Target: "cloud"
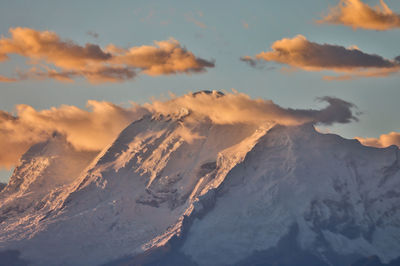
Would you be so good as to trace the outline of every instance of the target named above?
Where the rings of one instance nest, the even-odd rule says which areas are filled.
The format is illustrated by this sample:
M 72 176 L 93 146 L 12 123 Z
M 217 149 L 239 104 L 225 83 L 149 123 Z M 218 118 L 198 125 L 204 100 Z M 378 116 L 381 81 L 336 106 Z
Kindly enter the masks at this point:
M 222 96 L 214 91 L 211 93 L 206 93 L 188 94 L 181 97 L 176 97 L 168 101 L 154 101 L 150 104 L 144 105 L 150 112 L 166 115 L 184 113 L 186 110 L 200 116 L 206 117 L 215 123 L 220 124 L 249 123 L 258 125 L 264 122 L 271 122 L 286 125 L 296 125 L 306 123 L 319 123 L 329 125 L 335 123 L 347 123 L 358 120 L 351 110 L 356 107 L 351 103 L 332 97 L 322 97 L 317 100 L 329 103 L 326 107 L 320 110 L 306 109 L 294 109 L 281 107 L 270 100 L 258 99 L 251 99 L 248 95 L 241 93 L 229 93 Z
M 182 73 L 193 73 L 204 72 L 208 68 L 214 67 L 214 63 L 198 57 L 180 45 L 178 41 L 171 39 L 164 41 L 156 41 L 153 46 L 140 46 L 124 49 L 111 44 L 104 49 L 95 44 L 88 43 L 82 46 L 70 41 L 61 39 L 56 33 L 47 31 L 38 31 L 28 28 L 10 28 L 11 38 L 0 37 L 0 62 L 6 61 L 10 54 L 17 54 L 27 58 L 29 64 L 35 66 L 25 73 L 19 73 L 18 78 L 1 78 L 0 82 L 18 80 L 30 78 L 52 78 L 63 81 L 72 81 L 76 78 L 82 77 L 92 82 L 112 82 L 129 80 L 141 73 L 151 75 L 166 75 Z
M 391 145 L 396 145 L 400 148 L 400 133 L 396 132 L 391 132 L 387 134 L 383 134 L 378 138 L 368 138 L 356 137 L 363 145 L 377 147 L 381 148 L 390 146 Z
M 259 62 L 257 59 L 253 58 L 250 56 L 244 56 L 240 58 L 240 60 L 248 64 L 252 67 L 257 67 Z
M 78 150 L 98 151 L 111 142 L 120 132 L 124 128 L 131 122 L 142 116 L 147 110 L 135 105 L 125 108 L 108 102 L 88 101 L 87 105 L 89 110 L 81 109 L 77 107 L 73 106 L 64 105 L 58 108 L 53 107 L 47 110 L 37 111 L 33 107 L 26 105 L 17 105 L 16 108 L 17 115 L 15 116 L 7 112 L 0 111 L 0 154 L 0 167 L 10 167 L 16 164 L 21 155 L 31 146 L 36 143 L 46 140 L 55 132 L 59 132 L 65 135 L 68 141 Z
M 99 35 L 97 32 L 93 31 L 88 31 L 87 34 L 88 35 L 96 39 L 100 36 Z
M 186 21 L 190 22 L 203 29 L 207 28 L 207 25 L 204 23 L 195 18 L 195 17 L 192 13 L 188 13 L 184 15 L 186 20 Z M 203 17 L 203 13 L 202 12 L 198 12 L 198 15 L 199 17 Z
M 386 59 L 378 55 L 365 53 L 356 47 L 346 48 L 338 45 L 324 44 L 320 44 L 307 40 L 303 35 L 298 35 L 291 39 L 287 38 L 274 42 L 271 47 L 273 51 L 261 52 L 254 57 L 246 56 L 241 58 L 241 60 L 255 67 L 260 61 L 275 62 L 288 65 L 295 68 L 299 68 L 308 71 L 316 71 L 329 70 L 338 73 L 344 73 L 348 78 L 359 77 L 372 77 L 385 76 L 396 73 L 400 70 L 400 62 L 396 59 L 392 60 Z
M 144 22 L 148 23 L 151 22 L 154 17 L 154 16 L 156 12 L 154 9 L 150 9 L 147 15 L 140 20 L 141 22 L 146 23 Z
M 10 78 L 5 76 L 0 75 L 0 82 L 14 82 L 18 80 L 14 78 Z
M 205 71 L 205 67 L 214 67 L 214 63 L 200 58 L 196 58 L 193 54 L 180 46 L 179 42 L 171 38 L 170 40 L 166 41 L 155 42 L 155 46 L 147 46 L 133 47 L 127 50 L 111 46 L 107 48 L 115 53 L 112 62 L 119 64 L 123 64 L 142 69 L 144 73 L 155 76 L 156 75 L 183 73 L 193 73 Z
M 105 52 L 97 45 L 88 43 L 84 46 L 78 45 L 70 41 L 64 41 L 59 38 L 57 34 L 47 31 L 40 32 L 29 28 L 12 28 L 10 31 L 12 38 L 0 38 L 0 60 L 4 61 L 8 58 L 8 54 L 18 54 L 34 61 L 37 60 L 42 60 L 46 62 L 51 63 L 59 67 L 67 69 L 73 69 L 82 67 L 99 62 L 106 61 L 113 56 L 109 53 Z
M 336 6 L 330 9 L 329 13 L 317 22 L 320 23 L 339 24 L 351 27 L 355 29 L 361 28 L 371 30 L 388 30 L 400 27 L 400 15 L 392 11 L 383 0 L 380 0 L 380 6 L 372 7 L 364 3 L 360 0 L 340 0 L 340 3 Z
M 14 166 L 25 151 L 34 144 L 48 139 L 54 132 L 58 132 L 66 136 L 66 138 L 76 149 L 90 151 L 99 151 L 112 142 L 129 123 L 140 118 L 145 114 L 172 116 L 187 116 L 188 122 L 207 119 L 217 124 L 249 124 L 257 127 L 266 123 L 277 123 L 285 125 L 297 125 L 305 123 L 319 123 L 323 124 L 346 123 L 357 120 L 352 111 L 355 105 L 339 99 L 330 97 L 323 97 L 318 100 L 328 103 L 326 107 L 319 110 L 309 109 L 299 109 L 283 108 L 270 100 L 252 99 L 243 93 L 228 93 L 224 95 L 215 91 L 190 94 L 164 101 L 155 100 L 142 106 L 135 105 L 125 108 L 108 102 L 88 101 L 88 110 L 68 105 L 39 111 L 28 105 L 17 105 L 15 115 L 0 110 L 0 167 L 9 167 Z M 202 137 L 192 133 L 189 129 L 182 127 L 180 131 L 181 136 L 189 142 Z
M 83 76 L 87 79 L 92 83 L 113 82 L 119 82 L 130 79 L 134 78 L 137 74 L 134 68 L 113 66 L 102 66 L 98 67 L 93 67 L 93 69 L 82 70 L 80 71 L 71 70 L 63 71 L 59 71 L 46 67 L 44 71 L 38 68 L 31 68 L 28 72 L 18 73 L 19 80 L 33 79 L 37 79 L 41 80 L 46 79 L 54 79 L 63 82 L 73 82 L 75 77 L 76 78 Z

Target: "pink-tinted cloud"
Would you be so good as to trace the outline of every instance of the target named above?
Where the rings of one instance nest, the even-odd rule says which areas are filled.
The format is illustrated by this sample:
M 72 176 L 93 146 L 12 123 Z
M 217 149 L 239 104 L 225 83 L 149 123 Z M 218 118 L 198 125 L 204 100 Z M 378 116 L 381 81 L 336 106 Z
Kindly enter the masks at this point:
M 320 123 L 324 124 L 341 123 L 347 123 L 358 120 L 351 110 L 356 107 L 351 103 L 332 97 L 323 97 L 318 100 L 328 103 L 326 107 L 320 110 L 283 108 L 270 100 L 258 99 L 251 99 L 248 95 L 241 93 L 230 93 L 223 95 L 215 92 L 211 93 L 205 93 L 189 94 L 166 101 L 154 101 L 153 103 L 144 105 L 150 112 L 162 114 L 166 116 L 183 112 L 195 113 L 196 115 L 205 117 L 218 124 L 250 123 L 259 125 L 265 122 L 269 122 L 287 125 L 296 125 L 306 123 Z
M 214 63 L 198 57 L 180 45 L 178 41 L 172 39 L 164 41 L 155 42 L 153 46 L 141 46 L 124 49 L 111 44 L 105 49 L 95 44 L 88 43 L 82 46 L 71 41 L 63 40 L 54 32 L 44 31 L 38 31 L 28 28 L 11 28 L 10 32 L 11 38 L 0 37 L 0 62 L 6 61 L 12 53 L 28 58 L 28 64 L 35 66 L 26 73 L 19 73 L 19 78 L 1 78 L 0 82 L 31 78 L 52 78 L 63 81 L 71 81 L 78 77 L 83 77 L 91 82 L 120 81 L 129 80 L 141 73 L 151 75 L 166 75 L 182 73 L 193 73 L 202 72 L 209 68 L 214 67 Z
M 117 64 L 121 64 L 142 69 L 145 74 L 152 75 L 164 75 L 180 73 L 192 73 L 205 71 L 205 67 L 214 67 L 214 63 L 200 58 L 195 57 L 193 53 L 180 46 L 179 42 L 173 39 L 165 41 L 155 42 L 155 46 L 147 46 L 133 47 L 126 50 L 112 46 L 108 47 L 108 51 L 113 51 L 114 56 L 112 62 Z
M 400 70 L 400 62 L 396 59 L 392 60 L 386 59 L 378 55 L 365 53 L 354 46 L 349 48 L 337 45 L 325 44 L 320 44 L 307 40 L 303 35 L 298 35 L 293 38 L 286 38 L 277 41 L 272 44 L 272 51 L 262 52 L 253 57 L 245 56 L 240 59 L 255 67 L 260 61 L 275 62 L 308 71 L 316 71 L 329 70 L 334 72 L 344 74 L 345 78 L 364 77 L 385 76 L 396 73 Z M 338 76 L 339 79 L 343 76 Z
M 388 30 L 400 27 L 400 14 L 393 12 L 386 4 L 383 0 L 380 0 L 380 5 L 372 7 L 360 0 L 340 0 L 338 5 L 330 9 L 329 13 L 317 22 L 320 23 L 339 24 L 351 27 L 355 30 L 359 28 L 373 30 Z
M 81 46 L 70 41 L 61 40 L 57 34 L 47 31 L 40 32 L 29 28 L 10 28 L 11 38 L 0 38 L 0 60 L 4 61 L 7 59 L 9 54 L 18 54 L 33 60 L 31 61 L 41 60 L 59 67 L 67 69 L 76 69 L 100 62 L 106 61 L 113 56 L 109 53 L 105 52 L 97 45 L 87 43 L 85 46 Z
M 378 138 L 365 138 L 359 137 L 355 138 L 358 139 L 363 145 L 377 147 L 381 148 L 383 147 L 387 147 L 391 145 L 396 145 L 400 148 L 400 133 L 396 132 L 391 132 L 387 134 L 383 134 Z

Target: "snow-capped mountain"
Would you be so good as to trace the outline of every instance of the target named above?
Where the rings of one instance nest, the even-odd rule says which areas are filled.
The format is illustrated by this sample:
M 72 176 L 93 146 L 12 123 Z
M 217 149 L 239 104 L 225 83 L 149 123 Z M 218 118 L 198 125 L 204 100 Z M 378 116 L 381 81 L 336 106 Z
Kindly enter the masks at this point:
M 399 149 L 394 146 L 382 149 L 363 146 L 356 140 L 346 140 L 336 135 L 319 133 L 311 123 L 287 127 L 275 123 L 249 124 L 243 123 L 219 124 L 190 110 L 183 109 L 169 115 L 149 114 L 134 122 L 121 132 L 117 139 L 100 153 L 77 151 L 60 135 L 32 147 L 22 158 L 5 190 L 0 193 L 0 251 L 19 250 L 22 259 L 33 265 L 266 265 L 284 257 L 287 265 L 348 265 L 362 258 L 376 256 L 385 264 L 400 257 L 400 172 Z

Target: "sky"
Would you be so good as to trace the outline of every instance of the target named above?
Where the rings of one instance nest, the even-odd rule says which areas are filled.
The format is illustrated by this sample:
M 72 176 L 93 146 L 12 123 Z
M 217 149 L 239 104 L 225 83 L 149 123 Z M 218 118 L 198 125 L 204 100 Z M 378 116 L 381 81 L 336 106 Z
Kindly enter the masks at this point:
M 321 109 L 327 104 L 315 99 L 326 96 L 340 98 L 357 106 L 358 122 L 335 124 L 323 127 L 324 131 L 336 133 L 347 138 L 361 137 L 370 139 L 371 143 L 381 135 L 400 131 L 400 120 L 398 102 L 400 95 L 399 60 L 394 59 L 400 55 L 400 2 L 396 0 L 379 1 L 375 0 L 313 0 L 193 1 L 189 0 L 181 1 L 15 1 L 0 0 L 0 81 L 0 110 L 18 117 L 17 105 L 28 105 L 37 110 L 43 110 L 64 105 L 86 108 L 88 100 L 105 101 L 125 106 L 132 102 L 143 104 L 154 98 L 159 99 L 167 98 L 170 92 L 180 95 L 201 90 L 237 91 L 248 95 L 252 98 L 268 99 L 285 108 Z M 53 43 L 42 50 L 28 49 L 32 35 L 44 39 L 49 36 Z M 0 180 L 7 181 L 13 167 L 4 168 L 0 165 Z M 153 51 L 154 62 L 141 54 Z M 363 12 L 370 15 L 370 19 L 363 20 Z M 377 9 L 378 4 L 380 12 L 369 12 Z M 6 142 L 5 134 L 0 142 Z

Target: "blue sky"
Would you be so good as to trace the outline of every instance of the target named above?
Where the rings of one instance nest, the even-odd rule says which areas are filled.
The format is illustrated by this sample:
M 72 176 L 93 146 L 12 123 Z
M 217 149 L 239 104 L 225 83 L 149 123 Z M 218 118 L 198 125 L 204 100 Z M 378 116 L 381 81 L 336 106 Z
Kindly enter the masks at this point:
M 254 98 L 270 99 L 281 106 L 296 108 L 318 108 L 324 105 L 314 100 L 322 96 L 334 96 L 356 104 L 362 114 L 358 123 L 332 125 L 329 130 L 348 138 L 359 137 L 377 137 L 381 134 L 400 130 L 400 121 L 398 104 L 400 77 L 396 74 L 388 77 L 368 78 L 340 81 L 323 81 L 323 73 L 298 70 L 290 73 L 281 71 L 281 65 L 271 62 L 266 63 L 263 69 L 252 68 L 238 59 L 242 56 L 258 54 L 262 51 L 268 51 L 274 42 L 283 38 L 291 38 L 300 33 L 312 42 L 335 44 L 346 47 L 356 44 L 364 53 L 375 54 L 391 59 L 400 55 L 400 40 L 399 29 L 380 31 L 358 29 L 337 25 L 322 25 L 315 23 L 332 6 L 338 4 L 336 0 L 313 0 L 295 1 L 291 0 L 247 1 L 58 1 L 12 1 L 0 0 L 0 34 L 9 38 L 8 29 L 15 27 L 27 27 L 40 31 L 48 30 L 57 33 L 62 39 L 69 39 L 80 45 L 90 42 L 104 47 L 111 43 L 124 47 L 150 45 L 156 40 L 166 40 L 172 37 L 197 56 L 209 60 L 215 60 L 215 67 L 208 69 L 205 73 L 186 75 L 151 76 L 141 75 L 132 80 L 119 83 L 92 84 L 82 79 L 69 83 L 63 83 L 53 80 L 27 80 L 10 83 L 0 83 L 0 110 L 12 112 L 16 104 L 28 104 L 39 110 L 66 104 L 84 107 L 88 99 L 104 100 L 119 104 L 131 101 L 142 103 L 147 102 L 153 96 L 160 97 L 171 92 L 180 95 L 188 92 L 206 89 L 221 90 L 236 90 L 247 94 Z M 27 60 L 14 54 L 10 61 L 0 63 L 0 75 L 10 75 Z M 400 12 L 400 1 L 386 0 L 387 5 L 396 12 Z M 0 179 L 6 180 L 9 175 L 9 171 L 0 171 Z M 379 2 L 372 0 L 364 3 L 375 5 Z M 99 34 L 96 38 L 87 32 Z

